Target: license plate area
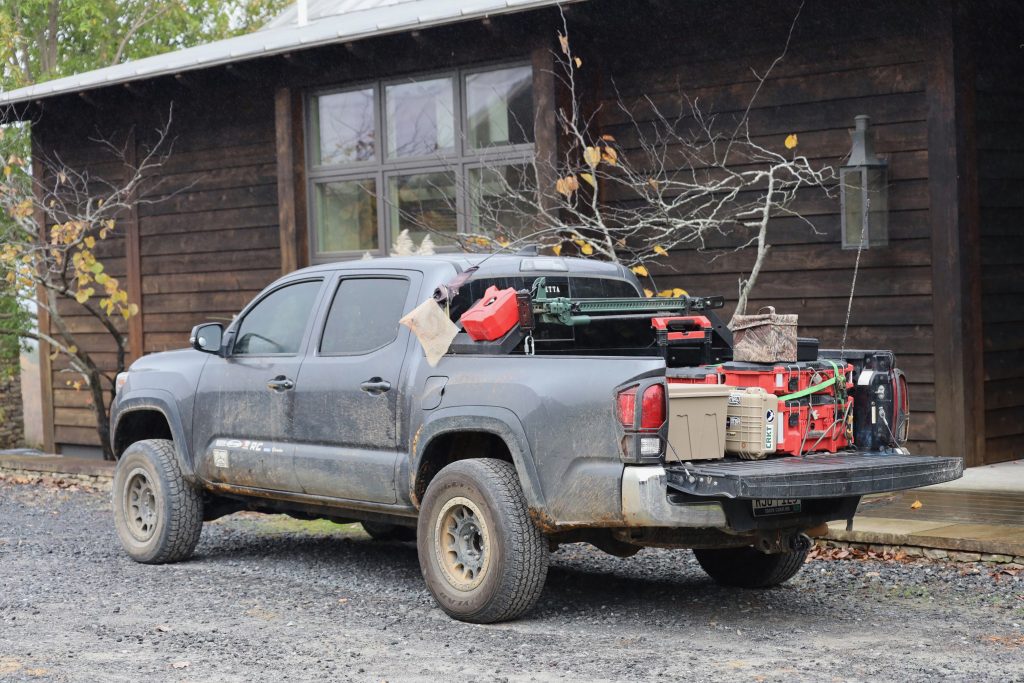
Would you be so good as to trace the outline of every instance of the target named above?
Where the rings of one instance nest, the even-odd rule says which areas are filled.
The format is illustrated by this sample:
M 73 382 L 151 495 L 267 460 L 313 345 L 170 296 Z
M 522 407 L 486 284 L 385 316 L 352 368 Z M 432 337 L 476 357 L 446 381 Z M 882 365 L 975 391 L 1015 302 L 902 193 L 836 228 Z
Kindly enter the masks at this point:
M 753 516 L 760 517 L 792 514 L 801 512 L 801 499 L 754 499 L 751 501 Z

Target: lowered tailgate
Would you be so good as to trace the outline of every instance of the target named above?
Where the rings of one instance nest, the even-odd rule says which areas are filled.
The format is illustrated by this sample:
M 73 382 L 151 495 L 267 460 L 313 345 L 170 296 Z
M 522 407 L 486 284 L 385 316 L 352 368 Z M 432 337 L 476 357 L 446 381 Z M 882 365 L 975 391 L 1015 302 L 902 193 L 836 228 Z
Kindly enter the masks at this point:
M 869 452 L 844 453 L 772 458 L 758 461 L 731 459 L 676 464 L 666 467 L 667 486 L 673 490 L 692 495 L 744 499 L 805 499 L 855 496 L 908 489 L 940 483 L 960 478 L 963 471 L 963 462 L 961 458 Z

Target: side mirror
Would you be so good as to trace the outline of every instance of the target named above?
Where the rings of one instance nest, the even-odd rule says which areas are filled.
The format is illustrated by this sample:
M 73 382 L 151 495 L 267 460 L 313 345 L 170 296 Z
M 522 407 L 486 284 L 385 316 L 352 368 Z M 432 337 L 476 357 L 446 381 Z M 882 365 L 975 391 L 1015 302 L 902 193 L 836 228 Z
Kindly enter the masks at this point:
M 220 323 L 206 323 L 194 327 L 191 332 L 189 342 L 193 349 L 207 353 L 220 354 L 223 334 L 223 325 Z

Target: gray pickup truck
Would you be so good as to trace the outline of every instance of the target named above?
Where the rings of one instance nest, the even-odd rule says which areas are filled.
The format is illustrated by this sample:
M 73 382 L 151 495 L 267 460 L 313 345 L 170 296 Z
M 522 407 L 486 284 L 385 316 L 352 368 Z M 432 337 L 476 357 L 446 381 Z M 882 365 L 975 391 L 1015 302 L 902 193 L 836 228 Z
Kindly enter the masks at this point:
M 512 619 L 532 608 L 542 592 L 550 550 L 563 543 L 587 542 L 606 552 L 626 557 L 647 546 L 693 549 L 702 567 L 719 583 L 764 588 L 785 582 L 801 568 L 809 548 L 808 530 L 853 516 L 862 495 L 941 482 L 961 476 L 961 459 L 911 456 L 900 448 L 747 461 L 733 458 L 667 463 L 665 452 L 669 421 L 665 391 L 647 392 L 649 387 L 666 384 L 665 357 L 593 328 L 537 328 L 532 348 L 490 353 L 460 353 L 458 344 L 432 368 L 418 340 L 398 319 L 473 265 L 480 266 L 449 304 L 453 320 L 491 285 L 522 289 L 544 276 L 548 292 L 576 297 L 643 297 L 636 277 L 621 266 L 580 259 L 501 255 L 488 258 L 454 254 L 429 257 L 373 259 L 309 267 L 281 278 L 258 295 L 229 326 L 206 323 L 192 330 L 191 348 L 141 357 L 120 377 L 110 423 L 118 461 L 112 494 L 116 530 L 130 557 L 145 564 L 181 561 L 192 555 L 204 522 L 242 509 L 361 523 L 372 538 L 416 542 L 425 583 L 443 610 L 457 619 L 483 623 Z M 636 415 L 622 415 L 621 393 L 634 389 Z M 641 432 L 654 447 L 636 448 Z M 649 425 L 649 409 L 663 424 Z

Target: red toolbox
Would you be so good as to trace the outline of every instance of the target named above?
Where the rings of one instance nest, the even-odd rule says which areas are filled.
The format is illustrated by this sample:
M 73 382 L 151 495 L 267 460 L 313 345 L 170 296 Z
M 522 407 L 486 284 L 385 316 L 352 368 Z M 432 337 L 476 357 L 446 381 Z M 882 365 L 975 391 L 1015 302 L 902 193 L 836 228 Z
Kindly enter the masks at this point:
M 460 322 L 469 337 L 475 341 L 493 341 L 499 339 L 509 332 L 519 321 L 519 314 L 515 288 L 509 288 L 500 290 L 495 286 L 490 286 L 476 303 L 460 317 Z

